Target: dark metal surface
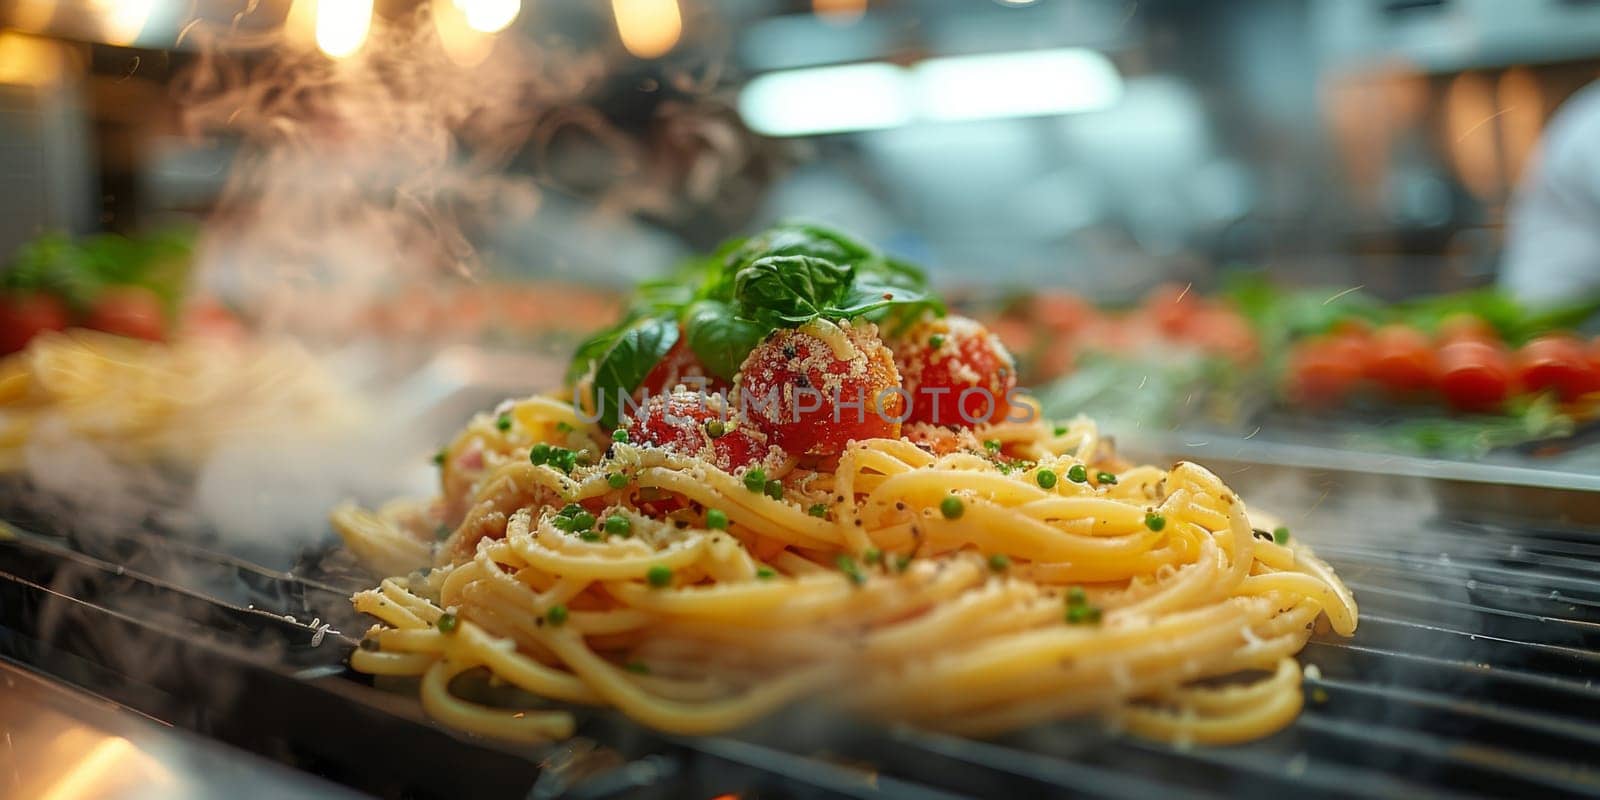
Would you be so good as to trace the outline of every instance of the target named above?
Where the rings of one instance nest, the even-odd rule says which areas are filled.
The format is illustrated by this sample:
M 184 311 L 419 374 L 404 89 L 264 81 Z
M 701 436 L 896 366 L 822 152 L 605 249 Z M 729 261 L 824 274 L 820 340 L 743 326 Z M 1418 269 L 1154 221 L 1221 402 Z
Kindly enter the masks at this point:
M 580 710 L 579 738 L 554 748 L 517 749 L 451 733 L 424 719 L 410 693 L 381 691 L 342 664 L 365 624 L 348 610 L 347 594 L 362 579 L 320 571 L 315 562 L 278 572 L 197 546 L 144 535 L 84 541 L 25 535 L 0 543 L 0 654 L 178 725 L 371 793 L 389 796 L 454 796 L 468 774 L 479 796 L 710 797 L 733 791 L 744 797 L 1145 796 L 1309 797 L 1600 796 L 1600 776 L 1593 757 L 1600 739 L 1600 538 L 1559 519 L 1505 526 L 1460 514 L 1432 483 L 1397 488 L 1393 475 L 1292 475 L 1306 497 L 1284 496 L 1280 502 L 1307 515 L 1290 521 L 1348 581 L 1362 607 L 1361 627 L 1352 640 L 1319 633 L 1300 658 L 1308 666 L 1306 710 L 1290 729 L 1236 748 L 1186 747 L 1141 741 L 1084 721 L 1048 726 L 989 741 L 972 741 L 898 727 L 884 728 L 798 708 L 728 736 L 685 738 L 657 735 L 607 711 Z M 1217 471 L 1248 496 L 1264 496 L 1288 468 L 1223 464 Z

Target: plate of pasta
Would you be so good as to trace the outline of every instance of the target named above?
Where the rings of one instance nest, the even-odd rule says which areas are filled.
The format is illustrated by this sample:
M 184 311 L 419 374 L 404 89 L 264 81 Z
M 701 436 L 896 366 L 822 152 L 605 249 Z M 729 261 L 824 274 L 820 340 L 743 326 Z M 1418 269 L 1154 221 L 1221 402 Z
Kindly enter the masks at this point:
M 370 510 L 346 504 L 332 520 L 348 548 L 385 579 L 352 602 L 377 620 L 349 660 L 363 674 L 415 676 L 423 709 L 445 725 L 514 742 L 559 739 L 575 732 L 574 706 L 610 707 L 653 729 L 699 735 L 737 728 L 797 703 L 816 703 L 854 716 L 982 737 L 1073 717 L 1096 716 L 1140 737 L 1222 745 L 1263 737 L 1291 723 L 1303 705 L 1298 653 L 1319 623 L 1344 636 L 1357 627 L 1354 597 L 1324 561 L 1199 464 L 1139 465 L 1125 461 L 1087 418 L 1051 422 L 1016 384 L 1013 362 L 998 339 L 976 322 L 948 314 L 920 272 L 836 231 L 788 223 L 727 245 L 669 280 L 642 285 L 626 317 L 579 346 L 564 388 L 480 412 L 438 454 L 439 496 Z M 527 709 L 485 706 L 461 691 L 462 682 L 486 675 L 541 699 Z

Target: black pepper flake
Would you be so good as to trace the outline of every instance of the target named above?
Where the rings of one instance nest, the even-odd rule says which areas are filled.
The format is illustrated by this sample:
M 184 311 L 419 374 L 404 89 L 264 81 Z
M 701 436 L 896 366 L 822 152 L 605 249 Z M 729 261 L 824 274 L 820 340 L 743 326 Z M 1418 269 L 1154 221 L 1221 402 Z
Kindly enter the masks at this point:
M 810 382 L 808 378 L 803 372 L 794 376 L 795 385 L 799 388 L 810 388 Z
M 1274 537 L 1272 533 L 1258 528 L 1251 530 L 1254 538 L 1267 541 L 1273 541 Z
M 373 638 L 363 638 L 359 644 L 360 649 L 371 652 L 379 650 L 379 642 Z
M 785 343 L 782 348 L 782 353 L 786 359 L 794 359 L 798 355 L 796 347 L 791 343 Z

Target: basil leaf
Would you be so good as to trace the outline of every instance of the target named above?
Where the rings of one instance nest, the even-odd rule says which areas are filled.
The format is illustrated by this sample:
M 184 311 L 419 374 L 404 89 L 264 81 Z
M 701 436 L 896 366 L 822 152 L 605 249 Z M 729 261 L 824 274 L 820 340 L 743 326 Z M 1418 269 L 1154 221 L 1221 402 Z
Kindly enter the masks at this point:
M 660 317 L 643 317 L 620 330 L 614 341 L 597 363 L 592 390 L 598 406 L 601 424 L 607 428 L 617 425 L 618 400 L 622 395 L 631 394 L 679 339 L 679 327 L 675 319 Z
M 824 310 L 823 315 L 835 319 L 848 319 L 863 316 L 877 323 L 891 317 L 900 326 L 927 311 L 942 316 L 945 312 L 943 304 L 936 298 L 919 291 L 879 282 L 873 279 L 859 278 L 839 303 Z
M 837 305 L 849 291 L 853 275 L 852 270 L 821 258 L 800 255 L 763 257 L 740 269 L 735 278 L 734 291 L 741 316 L 771 327 L 779 327 L 802 324 L 823 314 L 824 309 Z
M 874 249 L 840 232 L 819 225 L 789 222 L 782 223 L 745 240 L 727 254 L 724 263 L 734 273 L 755 261 L 770 256 L 806 256 L 823 259 L 844 266 L 881 258 Z
M 685 333 L 687 344 L 707 370 L 717 377 L 731 381 L 745 359 L 770 329 L 755 322 L 737 317 L 732 306 L 719 301 L 705 300 L 692 306 L 685 319 Z
M 565 382 L 569 386 L 574 384 L 588 372 L 593 364 L 606 354 L 615 344 L 617 340 L 641 315 L 635 312 L 629 314 L 612 327 L 599 331 L 580 343 L 575 351 L 566 373 Z

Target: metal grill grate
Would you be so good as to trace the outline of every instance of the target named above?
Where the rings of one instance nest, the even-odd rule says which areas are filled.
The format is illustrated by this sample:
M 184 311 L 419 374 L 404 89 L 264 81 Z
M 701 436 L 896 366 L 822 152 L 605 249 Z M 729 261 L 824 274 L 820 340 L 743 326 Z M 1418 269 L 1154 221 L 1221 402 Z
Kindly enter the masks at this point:
M 346 598 L 360 580 L 299 569 L 275 570 L 148 534 L 73 543 L 26 535 L 0 547 L 0 653 L 153 714 L 378 794 L 451 795 L 449 772 L 393 768 L 396 748 L 426 762 L 472 765 L 489 776 L 481 790 L 501 795 L 600 797 L 709 797 L 732 791 L 747 797 L 1150 796 L 1600 796 L 1593 755 L 1600 736 L 1600 544 L 1583 536 L 1435 520 L 1422 529 L 1356 524 L 1314 543 L 1353 588 L 1362 606 L 1362 626 L 1354 639 L 1317 635 L 1300 658 L 1310 666 L 1307 709 L 1289 730 L 1247 746 L 1182 748 L 1119 736 L 1086 721 L 1053 725 L 990 741 L 972 741 L 904 728 L 880 728 L 797 710 L 728 737 L 674 738 L 643 730 L 610 712 L 584 712 L 578 741 L 538 752 L 511 751 L 449 735 L 422 718 L 409 697 L 375 690 L 340 664 L 353 639 L 329 633 L 321 648 L 310 647 L 312 616 L 352 633 L 365 627 L 349 613 Z M 182 682 L 210 674 L 251 688 L 252 697 L 190 696 Z M 182 667 L 152 676 L 139 660 L 159 651 Z M 183 581 L 141 573 L 138 564 L 178 564 Z M 269 713 L 275 728 L 234 718 Z M 316 709 L 297 717 L 286 708 Z

